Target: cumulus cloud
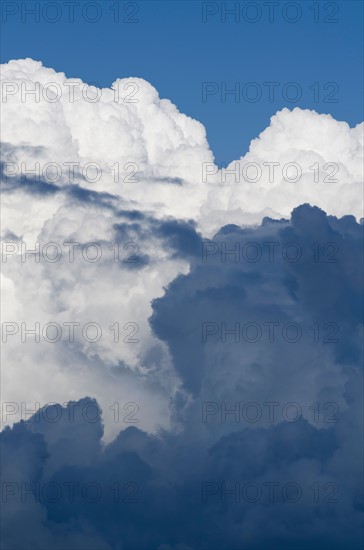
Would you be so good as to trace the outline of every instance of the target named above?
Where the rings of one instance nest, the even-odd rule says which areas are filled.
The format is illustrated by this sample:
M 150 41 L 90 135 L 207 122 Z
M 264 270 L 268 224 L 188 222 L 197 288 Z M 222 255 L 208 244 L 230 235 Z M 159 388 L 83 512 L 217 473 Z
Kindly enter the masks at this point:
M 361 194 L 363 175 L 363 122 L 352 129 L 346 122 L 334 120 L 330 115 L 322 115 L 313 111 L 296 108 L 292 111 L 284 109 L 271 118 L 270 126 L 251 142 L 249 152 L 216 174 L 217 180 L 208 195 L 207 208 L 203 209 L 206 228 L 216 229 L 217 219 L 221 227 L 225 224 L 224 213 L 228 212 L 229 223 L 246 224 L 259 223 L 265 215 L 275 218 L 288 217 L 295 206 L 308 202 L 323 208 L 327 213 L 339 216 L 350 214 L 358 219 L 362 218 L 363 204 Z
M 292 111 L 285 109 L 273 116 L 269 127 L 257 138 L 252 141 L 248 153 L 222 170 L 215 166 L 202 124 L 179 112 L 169 100 L 159 98 L 158 92 L 151 84 L 140 78 L 126 78 L 115 81 L 110 88 L 96 88 L 42 66 L 40 62 L 27 59 L 12 61 L 3 66 L 2 96 L 4 129 L 2 140 L 13 147 L 3 160 L 22 164 L 29 171 L 38 160 L 43 179 L 55 178 L 62 187 L 68 182 L 70 169 L 79 185 L 96 191 L 110 193 L 141 210 L 151 212 L 157 216 L 173 216 L 180 219 L 194 219 L 205 233 L 213 234 L 225 223 L 257 224 L 267 215 L 277 218 L 288 216 L 294 207 L 305 202 L 313 202 L 330 214 L 339 215 L 351 214 L 361 218 L 360 187 L 363 175 L 363 136 L 362 125 L 352 128 L 330 116 L 296 108 Z M 62 172 L 55 173 L 47 163 L 58 163 Z M 102 176 L 93 167 L 88 163 L 96 163 L 100 168 Z M 79 163 L 71 168 L 69 163 Z
M 213 239 L 204 241 L 208 254 L 202 257 L 194 253 L 197 236 L 183 226 L 169 224 L 161 231 L 171 235 L 169 244 L 190 261 L 190 272 L 178 276 L 152 305 L 151 327 L 155 336 L 168 347 L 174 366 L 182 384 L 169 403 L 173 427 L 153 434 L 134 426 L 123 430 L 106 447 L 102 442 L 104 429 L 96 400 L 88 399 L 47 407 L 26 421 L 2 431 L 6 511 L 4 519 L 5 547 L 20 550 L 24 541 L 15 524 L 28 528 L 31 547 L 46 548 L 164 549 L 215 548 L 270 548 L 273 543 L 282 548 L 309 548 L 320 543 L 324 547 L 357 549 L 360 545 L 362 496 L 359 483 L 362 467 L 360 434 L 362 402 L 362 328 L 360 312 L 362 227 L 350 216 L 338 219 L 306 204 L 293 211 L 291 220 L 266 220 L 257 228 L 224 227 Z M 276 257 L 268 254 L 257 262 L 234 252 L 236 242 L 242 251 L 248 243 L 261 251 L 266 243 L 275 243 Z M 318 262 L 310 247 L 314 236 L 324 253 Z M 284 256 L 280 248 L 286 242 L 296 245 Z M 324 247 L 327 242 L 336 244 L 335 257 Z M 262 337 L 256 340 L 256 327 L 262 328 Z M 243 331 L 248 324 L 253 331 Z
M 273 543 L 281 548 L 359 548 L 362 498 L 358 485 L 362 469 L 358 434 L 361 428 L 362 248 L 361 204 L 362 158 L 362 125 L 353 128 L 328 116 L 301 109 L 276 113 L 267 129 L 251 143 L 248 153 L 222 170 L 215 166 L 203 125 L 183 114 L 142 78 L 118 79 L 110 89 L 96 89 L 29 59 L 8 62 L 3 68 L 3 187 L 2 262 L 3 314 L 2 421 L 8 426 L 2 431 L 6 509 L 4 518 L 5 548 L 23 550 L 25 532 L 29 549 L 166 550 L 269 548 Z M 254 491 L 266 490 L 270 483 L 278 483 L 278 497 L 271 502 L 266 492 L 255 502 L 243 490 L 251 483 Z M 281 489 L 293 481 L 303 494 L 298 500 Z M 226 488 L 239 484 L 239 498 L 226 498 Z M 32 496 L 22 494 L 30 487 L 52 491 Z M 72 499 L 68 490 L 77 481 Z M 35 414 L 30 411 L 51 403 Z

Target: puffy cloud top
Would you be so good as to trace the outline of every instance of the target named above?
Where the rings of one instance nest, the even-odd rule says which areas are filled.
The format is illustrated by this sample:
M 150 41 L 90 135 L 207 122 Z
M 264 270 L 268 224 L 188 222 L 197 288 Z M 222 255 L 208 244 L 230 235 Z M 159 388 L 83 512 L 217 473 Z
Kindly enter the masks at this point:
M 227 221 L 246 224 L 259 223 L 265 215 L 276 217 L 288 216 L 293 208 L 304 202 L 313 202 L 330 214 L 339 215 L 351 214 L 361 218 L 359 195 L 363 173 L 362 124 L 352 129 L 344 122 L 336 121 L 330 116 L 296 108 L 292 111 L 285 109 L 272 117 L 270 126 L 252 142 L 248 153 L 221 171 L 213 163 L 213 155 L 209 148 L 204 127 L 198 122 L 183 114 L 168 100 L 160 98 L 154 87 L 143 79 L 130 77 L 116 80 L 110 88 L 97 88 L 43 66 L 40 62 L 26 59 L 9 62 L 3 66 L 2 91 L 4 132 L 3 139 L 11 148 L 4 160 L 24 163 L 28 170 L 39 160 L 42 169 L 49 163 L 59 163 L 62 175 L 57 182 L 63 186 L 68 180 L 69 163 L 78 163 L 76 180 L 81 185 L 97 191 L 110 193 L 158 216 L 172 215 L 177 218 L 194 219 L 205 233 L 211 234 Z M 92 167 L 85 171 L 89 163 L 97 163 L 103 170 L 99 180 Z M 50 167 L 43 175 L 45 179 L 53 173 Z

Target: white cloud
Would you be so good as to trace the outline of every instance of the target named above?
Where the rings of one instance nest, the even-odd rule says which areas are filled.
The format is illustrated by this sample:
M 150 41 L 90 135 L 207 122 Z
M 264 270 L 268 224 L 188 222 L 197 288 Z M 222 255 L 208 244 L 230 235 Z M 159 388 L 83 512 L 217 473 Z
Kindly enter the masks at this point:
M 83 324 L 94 321 L 102 325 L 104 337 L 94 344 L 77 337 L 74 341 L 19 343 L 20 334 L 10 337 L 3 354 L 3 400 L 13 402 L 63 402 L 89 394 L 96 398 L 105 411 L 108 438 L 123 426 L 113 425 L 110 407 L 115 401 L 144 403 L 139 415 L 139 427 L 152 431 L 160 425 L 167 426 L 169 398 L 179 384 L 166 346 L 154 336 L 148 323 L 152 300 L 163 295 L 164 289 L 178 274 L 189 272 L 188 260 L 176 259 L 154 230 L 153 220 L 174 219 L 194 220 L 204 236 L 210 236 L 224 224 L 258 224 L 264 216 L 288 217 L 294 207 L 304 202 L 316 204 L 330 214 L 361 217 L 362 141 L 361 127 L 351 128 L 344 122 L 306 110 L 281 111 L 272 118 L 271 125 L 251 144 L 249 152 L 227 170 L 239 169 L 238 176 L 216 170 L 203 125 L 178 111 L 169 100 L 159 98 L 157 91 L 147 82 L 138 78 L 119 79 L 108 89 L 87 89 L 88 97 L 101 96 L 95 103 L 85 99 L 85 86 L 79 79 L 70 79 L 30 59 L 9 62 L 3 66 L 2 106 L 3 120 L 4 162 L 16 164 L 17 176 L 7 179 L 8 191 L 3 198 L 3 236 L 5 241 L 23 240 L 30 249 L 36 243 L 58 242 L 66 256 L 64 241 L 99 242 L 104 256 L 99 262 L 91 263 L 78 254 L 73 264 L 64 257 L 58 263 L 29 259 L 23 264 L 18 253 L 2 265 L 6 300 L 2 320 L 42 324 L 74 321 Z M 141 270 L 114 261 L 109 248 L 118 236 L 121 248 L 133 240 L 148 259 Z M 36 192 L 32 183 L 25 189 L 19 173 L 36 168 L 37 162 L 44 178 L 60 187 L 60 192 Z M 138 344 L 116 344 L 108 327 L 118 321 L 123 327 L 126 322 L 135 322 L 139 325 Z M 292 172 L 282 172 L 286 163 L 296 163 L 303 172 L 298 182 L 286 181 L 284 175 L 292 179 Z M 263 169 L 258 182 L 245 181 L 254 177 L 254 171 L 243 173 L 250 162 Z M 83 179 L 82 172 L 89 162 L 100 166 L 100 179 L 93 181 L 92 165 Z M 147 215 L 138 222 L 124 214 L 137 210 Z M 51 165 L 45 173 L 46 163 L 57 163 L 62 177 L 55 178 Z M 75 163 L 75 181 L 69 181 L 68 163 Z M 279 162 L 271 182 L 267 163 Z M 40 94 L 38 102 L 36 95 L 26 95 L 23 102 L 24 85 Z M 79 189 L 99 193 L 80 200 Z M 114 181 L 117 162 L 121 173 L 120 181 Z M 315 162 L 321 168 L 318 174 L 311 168 Z M 70 93 L 70 83 L 74 84 L 74 102 Z M 205 168 L 214 174 L 203 179 Z M 114 224 L 124 224 L 118 234 Z M 120 95 L 115 102 L 115 89 Z M 55 96 L 61 90 L 60 100 Z

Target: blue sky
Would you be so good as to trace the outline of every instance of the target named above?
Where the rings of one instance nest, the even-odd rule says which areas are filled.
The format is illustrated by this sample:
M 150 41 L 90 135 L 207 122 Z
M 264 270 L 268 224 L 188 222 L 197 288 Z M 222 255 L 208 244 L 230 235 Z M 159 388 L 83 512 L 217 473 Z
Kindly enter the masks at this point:
M 274 20 L 270 22 L 267 2 L 253 2 L 250 11 L 244 11 L 246 2 L 226 2 L 227 10 L 237 5 L 241 12 L 240 22 L 235 15 L 228 15 L 223 23 L 222 2 L 213 2 L 203 8 L 204 3 L 195 1 L 155 1 L 119 2 L 120 22 L 115 22 L 112 7 L 116 2 L 100 2 L 101 18 L 95 23 L 90 22 L 96 12 L 87 11 L 88 22 L 81 15 L 82 0 L 75 9 L 75 21 L 71 24 L 63 1 L 56 0 L 61 9 L 59 20 L 54 23 L 49 22 L 56 12 L 50 8 L 38 23 L 29 15 L 21 22 L 22 5 L 32 8 L 36 2 L 3 2 L 3 28 L 2 61 L 18 58 L 31 57 L 56 70 L 104 87 L 120 77 L 136 76 L 144 78 L 153 84 L 163 98 L 169 98 L 183 112 L 201 121 L 206 127 L 208 139 L 218 164 L 238 158 L 246 152 L 250 141 L 268 126 L 270 117 L 280 108 L 297 106 L 332 114 L 337 120 L 346 120 L 352 127 L 363 119 L 362 84 L 362 36 L 363 9 L 361 1 L 331 2 L 295 2 L 301 12 L 298 22 L 286 21 L 295 18 L 295 8 L 282 1 L 275 9 Z M 225 103 L 221 99 L 221 88 L 232 89 L 238 83 L 241 94 L 239 103 L 233 95 L 228 95 Z M 203 82 L 213 82 L 215 93 L 202 100 Z M 274 97 L 269 100 L 266 82 L 276 82 Z M 296 102 L 288 102 L 286 97 L 294 97 L 297 89 L 302 97 Z M 258 14 L 256 6 L 261 6 L 260 21 L 247 22 Z M 261 98 L 254 103 L 246 100 L 261 92 Z M 202 19 L 203 9 L 217 12 Z M 18 11 L 5 17 L 5 9 Z M 135 23 L 122 21 L 129 16 Z M 250 88 L 244 87 L 249 82 L 255 83 Z M 295 82 L 294 87 L 287 87 L 288 82 Z M 51 3 L 40 2 L 41 6 Z

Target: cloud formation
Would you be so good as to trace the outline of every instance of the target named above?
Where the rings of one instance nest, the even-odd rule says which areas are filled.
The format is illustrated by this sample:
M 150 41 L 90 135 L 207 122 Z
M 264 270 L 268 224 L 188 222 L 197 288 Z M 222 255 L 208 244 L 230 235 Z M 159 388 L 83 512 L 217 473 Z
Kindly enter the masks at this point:
M 296 547 L 306 549 L 320 543 L 322 547 L 359 549 L 361 537 L 362 492 L 358 483 L 362 469 L 360 433 L 362 425 L 362 328 L 360 312 L 362 227 L 350 216 L 338 219 L 306 204 L 293 211 L 291 220 L 266 220 L 257 228 L 224 227 L 213 239 L 204 241 L 207 256 L 194 254 L 198 236 L 178 223 L 159 229 L 179 255 L 190 258 L 190 272 L 178 276 L 152 305 L 150 324 L 154 335 L 168 347 L 174 367 L 182 384 L 169 402 L 172 426 L 149 434 L 138 425 L 124 429 L 106 446 L 102 444 L 103 427 L 97 403 L 89 398 L 62 407 L 55 405 L 2 432 L 6 511 L 4 519 L 5 547 L 20 550 L 25 540 L 15 524 L 26 527 L 31 545 L 41 548 L 149 549 L 242 548 Z M 263 243 L 279 243 L 258 262 L 235 254 L 234 244 L 239 251 L 248 243 L 263 251 Z M 324 255 L 317 259 L 310 248 L 314 237 Z M 280 245 L 291 242 L 289 254 L 281 255 Z M 335 258 L 325 243 L 336 243 Z M 154 395 L 150 394 L 142 402 L 144 407 Z M 257 341 L 257 326 L 262 332 Z
M 42 550 L 190 550 L 292 548 L 360 548 L 362 503 L 360 434 L 362 427 L 362 227 L 361 223 L 362 125 L 352 129 L 329 116 L 299 109 L 277 112 L 268 128 L 252 142 L 248 153 L 225 170 L 215 166 L 202 124 L 183 114 L 143 79 L 119 79 L 108 89 L 95 89 L 26 58 L 3 66 L 3 203 L 2 252 L 3 314 L 2 421 L 3 497 L 6 503 L 3 524 L 5 549 L 23 550 L 25 532 L 28 548 Z
M 341 216 L 349 213 L 360 219 L 363 205 L 358 201 L 363 173 L 363 133 L 362 124 L 354 128 L 327 115 L 297 108 L 292 111 L 284 109 L 272 117 L 270 126 L 251 142 L 249 152 L 221 171 L 214 163 L 203 125 L 183 114 L 168 99 L 160 99 L 157 91 L 151 84 L 140 78 L 117 79 L 110 88 L 97 88 L 44 67 L 40 62 L 27 59 L 12 61 L 3 66 L 2 94 L 4 125 L 3 140 L 13 147 L 4 160 L 21 164 L 29 171 L 38 160 L 43 179 L 54 177 L 62 187 L 73 178 L 82 187 L 95 191 L 111 193 L 129 205 L 158 217 L 169 216 L 185 220 L 194 219 L 205 233 L 213 234 L 225 223 L 258 224 L 266 215 L 276 218 L 288 216 L 294 207 L 306 202 L 314 203 L 330 214 Z M 58 163 L 59 169 L 52 168 L 48 163 Z

